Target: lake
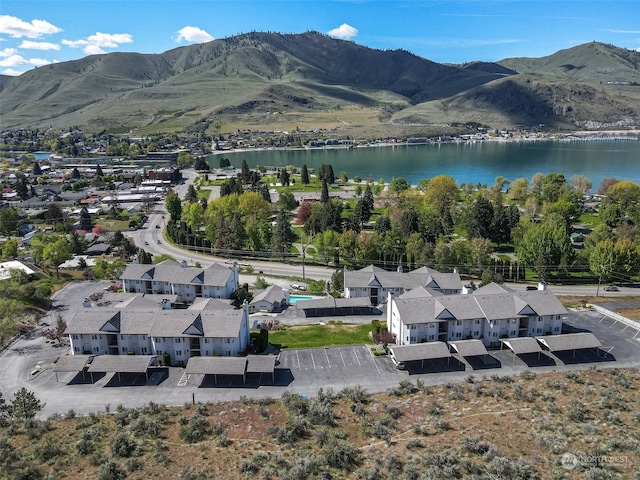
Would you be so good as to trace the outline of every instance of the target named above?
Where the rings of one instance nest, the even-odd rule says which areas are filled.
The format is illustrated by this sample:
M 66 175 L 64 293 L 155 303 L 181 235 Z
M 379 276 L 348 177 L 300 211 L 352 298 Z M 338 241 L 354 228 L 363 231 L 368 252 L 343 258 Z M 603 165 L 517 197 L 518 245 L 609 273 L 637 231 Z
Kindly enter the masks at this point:
M 465 143 L 447 143 L 436 145 L 408 145 L 346 149 L 323 149 L 244 151 L 221 155 L 228 158 L 233 166 L 240 167 L 243 158 L 251 168 L 259 165 L 282 167 L 289 165 L 300 167 L 304 164 L 309 168 L 317 168 L 324 163 L 331 163 L 337 177 L 343 171 L 350 179 L 357 175 L 364 179 L 371 177 L 376 181 L 381 178 L 388 182 L 395 177 L 402 177 L 415 185 L 422 179 L 428 179 L 440 174 L 445 174 L 454 178 L 459 184 L 468 182 L 492 185 L 499 174 L 512 181 L 520 177 L 530 178 L 536 173 L 563 173 L 569 182 L 574 174 L 583 175 L 591 180 L 595 191 L 603 178 L 614 177 L 620 180 L 630 180 L 640 184 L 640 141 L 636 136 L 631 140 L 576 141 L 529 141 Z M 207 157 L 211 166 L 217 168 L 221 153 Z

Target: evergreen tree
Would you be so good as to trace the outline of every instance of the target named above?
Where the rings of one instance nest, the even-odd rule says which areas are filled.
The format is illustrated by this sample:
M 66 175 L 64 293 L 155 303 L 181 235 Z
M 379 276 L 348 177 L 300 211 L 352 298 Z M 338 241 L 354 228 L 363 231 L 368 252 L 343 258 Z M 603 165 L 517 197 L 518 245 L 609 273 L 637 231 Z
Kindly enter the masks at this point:
M 373 212 L 374 208 L 374 198 L 370 183 L 367 183 L 364 193 L 363 198 L 366 207 L 369 212 L 369 217 L 365 218 L 364 221 L 368 221 L 370 217 L 371 212 Z
M 290 223 L 287 215 L 284 210 L 280 210 L 277 215 L 276 220 L 276 224 L 273 231 L 271 243 L 271 248 L 273 252 L 282 253 L 290 253 L 293 239 Z
M 251 178 L 250 170 L 246 161 L 246 160 L 243 159 L 241 166 L 241 173 L 240 178 L 242 182 L 242 183 L 246 184 L 250 183 L 250 176 Z
M 243 250 L 246 239 L 246 234 L 243 221 L 241 216 L 238 212 L 234 213 L 231 221 L 229 225 L 229 248 L 233 250 Z
M 16 181 L 15 188 L 17 194 L 21 200 L 25 200 L 29 198 L 29 185 L 25 175 L 20 172 L 16 173 Z
M 308 185 L 310 182 L 308 169 L 306 164 L 303 164 L 301 171 L 301 183 L 304 185 Z
M 286 168 L 280 170 L 280 182 L 282 186 L 284 186 L 288 187 L 290 184 L 290 176 L 286 169 Z
M 36 163 L 35 161 L 33 168 L 33 172 L 32 170 L 33 175 L 38 176 L 42 174 L 42 171 L 40 166 L 37 161 Z
M 219 163 L 219 167 L 222 168 L 227 168 L 231 166 L 229 159 L 225 158 L 220 158 Z
M 481 196 L 472 205 L 467 229 L 469 238 L 481 238 L 492 239 L 493 237 L 492 230 L 494 222 L 494 207 L 490 200 Z
M 185 200 L 189 203 L 193 203 L 197 202 L 198 198 L 198 196 L 195 187 L 191 183 L 188 188 L 185 196 Z
M 90 215 L 86 207 L 87 206 L 83 206 L 80 213 L 80 229 L 84 231 L 89 232 L 91 231 L 93 227 L 93 223 Z
M 81 176 L 77 168 L 78 167 L 74 167 L 71 173 L 71 179 L 75 179 L 73 180 L 80 179 L 81 177 Z
M 329 184 L 335 183 L 335 175 L 331 164 L 322 164 L 317 172 L 317 177 L 321 180 L 325 181 Z
M 320 202 L 325 204 L 329 202 L 329 194 L 327 181 L 323 179 L 322 184 L 322 189 Z
M 15 393 L 12 401 L 9 407 L 10 417 L 15 421 L 26 423 L 34 418 L 42 409 L 45 405 L 37 398 L 33 392 L 27 390 L 27 389 L 23 387 Z
M 97 163 L 96 168 L 95 175 L 96 177 L 100 177 L 104 176 L 103 170 L 102 169 L 99 163 L 98 165 Z

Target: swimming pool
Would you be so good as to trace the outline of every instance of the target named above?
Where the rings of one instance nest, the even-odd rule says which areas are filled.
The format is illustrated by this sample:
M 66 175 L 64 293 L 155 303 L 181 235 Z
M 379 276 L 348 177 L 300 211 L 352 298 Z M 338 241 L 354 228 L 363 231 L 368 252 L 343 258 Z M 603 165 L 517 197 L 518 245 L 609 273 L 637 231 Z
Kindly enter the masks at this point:
M 289 299 L 289 303 L 291 304 L 295 304 L 297 301 L 306 300 L 311 300 L 314 298 L 310 296 L 296 295 L 290 295 Z

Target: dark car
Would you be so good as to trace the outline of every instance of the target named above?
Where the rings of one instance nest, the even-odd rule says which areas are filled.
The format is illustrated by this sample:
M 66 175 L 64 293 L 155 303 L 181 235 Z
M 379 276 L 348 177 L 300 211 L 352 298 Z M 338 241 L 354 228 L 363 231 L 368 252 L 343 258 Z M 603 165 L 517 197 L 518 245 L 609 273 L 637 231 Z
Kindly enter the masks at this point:
M 538 288 L 535 286 L 526 286 L 526 290 L 529 291 L 537 290 Z

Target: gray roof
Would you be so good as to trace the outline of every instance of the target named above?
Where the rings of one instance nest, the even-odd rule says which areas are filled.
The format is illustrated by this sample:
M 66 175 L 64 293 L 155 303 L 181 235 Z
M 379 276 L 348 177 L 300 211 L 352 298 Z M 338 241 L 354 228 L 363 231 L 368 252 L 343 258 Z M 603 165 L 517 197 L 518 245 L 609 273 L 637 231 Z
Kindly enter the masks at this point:
M 464 357 L 485 355 L 488 354 L 485 346 L 481 340 L 475 339 L 468 339 L 470 340 L 449 341 L 449 345 L 453 347 L 460 355 Z
M 447 358 L 451 356 L 449 349 L 444 342 L 437 341 L 435 342 L 421 343 L 417 344 L 400 346 L 396 345 L 390 345 L 389 347 L 397 361 L 402 362 L 411 361 L 426 360 L 438 358 Z
M 516 354 L 536 353 L 542 351 L 540 344 L 535 338 L 531 337 L 519 337 L 517 338 L 501 339 L 501 342 L 509 348 Z
M 515 291 L 510 288 L 500 284 L 494 283 L 496 282 L 492 282 L 479 288 L 472 293 L 477 294 L 487 294 L 508 293 Z
M 273 355 L 250 355 L 246 357 L 248 361 L 246 371 L 253 373 L 274 373 L 277 357 Z
M 562 351 L 592 348 L 596 348 L 601 346 L 600 342 L 592 333 L 588 333 L 579 333 L 555 335 L 543 336 L 536 337 L 536 339 L 552 351 Z
M 196 297 L 192 303 L 188 308 L 188 310 L 195 310 L 199 311 L 210 310 L 235 310 L 235 308 L 232 304 L 232 300 L 228 299 L 208 298 Z
M 275 302 L 281 303 L 286 300 L 284 290 L 280 286 L 276 285 L 272 285 L 267 288 L 259 292 L 253 297 L 252 304 L 261 301 L 265 301 L 272 304 L 277 303 Z
M 159 294 L 114 292 L 109 294 L 109 298 L 114 306 L 114 308 L 123 308 L 130 305 L 150 306 L 154 303 L 156 307 L 165 300 L 167 300 L 173 304 L 177 302 L 178 295 L 174 294 Z M 138 299 L 143 299 L 146 301 L 138 303 Z
M 137 373 L 146 372 L 148 368 L 154 364 L 157 358 L 157 355 L 98 355 L 93 360 L 88 369 L 89 372 L 108 372 Z
M 210 338 L 237 338 L 239 333 L 244 311 L 240 309 L 224 310 L 209 310 L 201 311 L 195 310 L 121 309 L 108 309 L 87 308 L 77 311 L 68 324 L 65 334 L 95 334 L 106 333 L 136 335 L 145 335 L 159 337 L 203 336 Z
M 185 373 L 190 374 L 200 374 L 219 375 L 223 374 L 232 375 L 244 375 L 246 370 L 247 360 L 245 357 L 190 357 L 186 367 Z
M 305 300 L 299 300 L 293 305 L 297 309 L 306 309 L 329 308 L 356 307 L 366 307 L 370 306 L 370 299 L 367 297 L 343 298 L 336 298 L 329 296 L 321 299 Z
M 443 296 L 444 294 L 440 291 L 429 288 L 422 286 L 420 286 L 403 293 L 395 298 L 422 298 L 432 296 Z
M 362 269 L 355 271 L 345 271 L 344 283 L 346 288 L 358 288 L 376 286 L 389 289 L 398 288 L 402 289 L 406 291 L 421 286 L 427 287 L 440 290 L 460 290 L 462 286 L 461 280 L 458 273 L 442 273 L 427 267 L 422 267 L 410 272 L 390 272 L 371 265 Z
M 182 265 L 172 260 L 166 260 L 155 265 L 141 264 L 129 264 L 120 277 L 123 280 L 141 280 L 163 282 L 174 284 L 189 284 L 198 285 L 217 286 L 221 287 L 226 285 L 229 278 L 233 273 L 231 268 L 220 264 L 214 263 L 205 269 L 189 267 L 182 267 Z
M 237 310 L 206 311 L 174 310 L 164 310 L 158 313 L 154 323 L 149 333 L 150 336 L 159 337 L 186 336 L 201 336 L 211 338 L 230 338 L 237 337 L 239 333 L 243 315 L 243 310 Z
M 59 357 L 54 366 L 54 372 L 79 372 L 83 370 L 95 355 L 66 355 Z
M 447 295 L 433 296 L 425 289 L 416 289 L 408 294 L 398 296 L 394 302 L 405 324 L 428 323 L 451 320 L 494 319 L 517 318 L 531 316 L 566 315 L 567 311 L 551 291 L 530 291 L 518 292 L 512 291 L 506 292 L 494 287 L 482 291 L 478 290 L 472 294 Z M 420 291 L 425 294 L 420 296 Z

